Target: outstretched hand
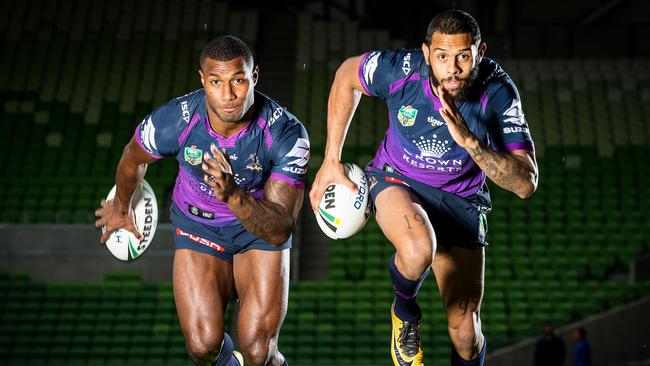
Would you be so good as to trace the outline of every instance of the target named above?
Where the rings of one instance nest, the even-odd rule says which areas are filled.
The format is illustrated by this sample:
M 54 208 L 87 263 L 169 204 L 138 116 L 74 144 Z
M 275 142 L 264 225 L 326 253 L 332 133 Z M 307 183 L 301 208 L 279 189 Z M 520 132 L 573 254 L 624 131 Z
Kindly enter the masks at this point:
M 229 199 L 238 188 L 233 176 L 232 167 L 229 160 L 229 157 L 225 149 L 220 150 L 213 144 L 211 144 L 210 149 L 214 157 L 212 157 L 207 153 L 204 154 L 204 160 L 202 167 L 205 173 L 204 178 L 205 183 L 212 188 L 217 198 L 222 201 L 227 203 Z
M 462 147 L 466 148 L 471 145 L 472 142 L 476 140 L 476 137 L 467 125 L 462 115 L 456 106 L 448 91 L 439 85 L 436 89 L 437 94 L 442 104 L 442 108 L 440 109 L 440 113 L 447 125 L 449 133 L 457 144 Z

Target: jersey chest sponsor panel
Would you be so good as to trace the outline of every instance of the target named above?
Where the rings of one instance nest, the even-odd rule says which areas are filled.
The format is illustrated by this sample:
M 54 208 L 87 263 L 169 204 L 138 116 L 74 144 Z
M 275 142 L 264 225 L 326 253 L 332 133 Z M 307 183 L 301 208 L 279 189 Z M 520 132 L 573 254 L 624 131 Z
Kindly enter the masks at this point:
M 485 177 L 464 148 L 459 147 L 452 137 L 439 111 L 441 105 L 430 92 L 427 79 L 406 84 L 403 88 L 397 91 L 387 99 L 389 124 L 389 128 L 373 162 L 374 166 L 381 168 L 385 164 L 389 164 L 405 175 L 427 184 L 454 192 L 462 192 L 474 188 L 478 189 L 483 182 Z M 457 105 L 470 129 L 482 141 L 487 141 L 487 132 L 481 120 L 481 111 L 470 103 L 466 102 Z
M 185 213 L 207 223 L 224 223 L 237 220 L 225 203 L 216 198 L 213 190 L 203 180 L 205 174 L 202 168 L 203 154 L 208 152 L 211 156 L 210 145 L 213 144 L 219 148 L 224 148 L 229 156 L 235 182 L 247 192 L 257 198 L 261 198 L 263 194 L 263 189 L 270 170 L 264 138 L 259 133 L 260 131 L 252 126 L 253 120 L 243 129 L 235 135 L 225 138 L 212 131 L 206 116 L 196 115 L 199 119 L 195 126 L 191 126 L 187 137 L 180 146 L 176 158 L 179 164 L 179 173 L 176 180 L 173 197 L 175 203 Z

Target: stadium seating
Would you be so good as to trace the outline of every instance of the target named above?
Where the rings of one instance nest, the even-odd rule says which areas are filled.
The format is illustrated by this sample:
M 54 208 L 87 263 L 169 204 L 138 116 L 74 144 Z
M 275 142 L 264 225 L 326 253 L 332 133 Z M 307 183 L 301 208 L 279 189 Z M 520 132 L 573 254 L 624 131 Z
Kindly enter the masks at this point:
M 184 340 L 179 327 L 170 283 L 152 284 L 142 283 L 137 275 L 116 273 L 108 275 L 105 282 L 65 283 L 32 283 L 24 273 L 5 273 L 0 276 L 2 306 L 0 312 L 1 335 L 0 340 L 0 359 L 3 364 L 94 364 L 146 364 L 157 365 L 186 363 Z
M 49 2 L 36 0 L 34 7 L 47 9 L 42 15 L 26 10 L 27 4 L 13 4 L 16 17 L 28 14 L 29 22 L 0 23 L 0 29 L 9 29 L 2 39 L 2 58 L 0 84 L 3 131 L 2 138 L 4 153 L 0 191 L 9 198 L 0 210 L 0 222 L 21 223 L 92 223 L 94 209 L 113 184 L 115 170 L 124 146 L 133 135 L 136 124 L 156 106 L 174 97 L 200 87 L 197 72 L 198 55 L 210 35 L 227 32 L 238 35 L 254 49 L 257 32 L 257 11 L 229 10 L 227 3 L 191 2 L 179 13 L 179 2 L 168 1 L 161 4 L 146 0 L 135 5 L 127 2 L 106 2 L 106 12 L 98 15 L 85 4 L 75 5 L 73 1 Z M 162 197 L 162 211 L 166 213 L 176 171 L 174 161 L 163 161 L 150 167 L 146 178 Z M 22 189 L 17 185 L 27 185 L 28 189 Z
M 629 269 L 629 260 L 649 249 L 650 225 L 648 207 L 650 119 L 649 60 L 506 60 L 501 63 L 517 83 L 536 144 L 540 170 L 540 187 L 531 199 L 524 201 L 491 186 L 494 208 L 489 217 L 485 299 L 482 308 L 483 328 L 492 350 L 537 334 L 545 320 L 565 324 L 650 293 L 650 284 L 613 279 L 611 274 Z M 1 143 L 0 223 L 92 223 L 94 206 L 113 184 L 116 164 L 137 123 L 157 104 L 198 87 L 195 59 L 210 31 L 238 34 L 252 47 L 256 45 L 258 13 L 231 9 L 226 4 L 204 1 L 182 8 L 180 2 L 101 2 L 105 12 L 90 11 L 90 2 L 12 2 L 11 14 L 26 21 L 10 23 L 7 12 L 0 15 L 2 51 L 0 58 Z M 143 283 L 137 275 L 117 273 L 98 283 L 43 283 L 31 281 L 25 273 L 0 273 L 0 364 L 185 365 L 187 361 L 169 283 Z M 280 337 L 280 349 L 294 365 L 385 364 L 388 356 L 389 310 L 392 295 L 386 263 L 393 250 L 373 220 L 360 234 L 346 241 L 330 242 L 329 274 L 326 281 L 298 281 L 291 284 L 288 313 Z M 326 126 L 326 101 L 333 75 L 342 59 L 371 49 L 403 47 L 405 43 L 391 39 L 386 31 L 368 30 L 353 22 L 340 23 L 320 20 L 306 13 L 297 14 L 298 25 L 292 112 L 307 124 L 312 144 L 310 183 L 322 159 Z M 385 105 L 379 100 L 363 98 L 348 134 L 343 160 L 363 165 L 370 159 L 387 126 Z M 436 282 L 430 277 L 418 297 L 425 315 L 422 334 L 428 364 L 445 364 L 450 346 Z M 160 211 L 167 212 L 176 166 L 172 159 L 151 165 L 146 177 L 159 195 Z M 631 71 L 614 78 L 611 70 Z

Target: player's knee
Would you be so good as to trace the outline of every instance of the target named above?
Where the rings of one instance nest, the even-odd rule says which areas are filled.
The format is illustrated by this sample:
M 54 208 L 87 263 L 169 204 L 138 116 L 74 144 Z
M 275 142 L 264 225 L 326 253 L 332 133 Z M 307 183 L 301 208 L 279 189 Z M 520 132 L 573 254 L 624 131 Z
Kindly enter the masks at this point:
M 201 362 L 201 363 L 214 361 L 214 358 L 217 357 L 222 345 L 223 338 L 223 334 L 218 332 L 212 332 L 198 331 L 196 332 L 190 332 L 186 338 L 186 346 L 192 360 Z
M 416 240 L 418 239 L 409 241 L 407 245 L 402 246 L 398 251 L 396 261 L 401 262 L 397 264 L 400 271 L 405 270 L 413 273 L 402 273 L 405 275 L 412 278 L 417 278 L 430 266 L 433 260 L 433 250 L 431 242 L 427 240 Z
M 243 355 L 247 362 L 247 364 L 258 365 L 265 365 L 271 357 L 271 338 L 261 335 L 256 335 L 254 336 L 240 337 L 240 342 L 239 346 Z

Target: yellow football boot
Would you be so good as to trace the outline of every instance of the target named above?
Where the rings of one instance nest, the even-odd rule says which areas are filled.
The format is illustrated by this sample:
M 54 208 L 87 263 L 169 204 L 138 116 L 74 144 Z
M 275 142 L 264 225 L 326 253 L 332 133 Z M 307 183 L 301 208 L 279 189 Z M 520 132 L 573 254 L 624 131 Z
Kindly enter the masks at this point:
M 391 306 L 392 329 L 391 346 L 391 357 L 395 366 L 423 366 L 423 352 L 420 341 L 420 323 L 405 321 L 398 318 L 395 313 L 394 308 L 394 302 Z

